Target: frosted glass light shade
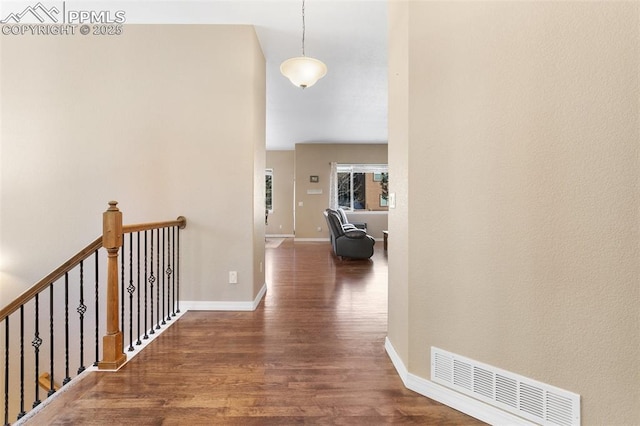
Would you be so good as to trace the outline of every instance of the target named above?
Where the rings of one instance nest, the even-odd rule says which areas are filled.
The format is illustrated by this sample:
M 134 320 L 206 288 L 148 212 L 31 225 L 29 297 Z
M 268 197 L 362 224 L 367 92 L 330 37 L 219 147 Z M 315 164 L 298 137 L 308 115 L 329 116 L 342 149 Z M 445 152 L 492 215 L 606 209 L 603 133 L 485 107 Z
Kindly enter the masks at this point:
M 283 62 L 280 67 L 281 73 L 291 81 L 295 85 L 304 89 L 313 85 L 321 78 L 325 76 L 327 72 L 327 66 L 322 62 L 313 58 L 304 56 L 291 58 Z

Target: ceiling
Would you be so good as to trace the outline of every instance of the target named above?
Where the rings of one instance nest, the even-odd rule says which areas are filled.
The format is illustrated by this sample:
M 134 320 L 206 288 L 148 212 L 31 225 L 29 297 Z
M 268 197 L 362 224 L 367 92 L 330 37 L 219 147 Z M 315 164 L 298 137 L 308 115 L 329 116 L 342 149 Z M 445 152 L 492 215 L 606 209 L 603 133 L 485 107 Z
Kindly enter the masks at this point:
M 333 143 L 387 143 L 387 0 L 306 0 L 305 7 L 306 34 L 305 49 L 307 55 L 322 60 L 328 67 L 328 74 L 312 87 L 303 90 L 292 85 L 279 71 L 280 63 L 293 56 L 301 56 L 302 25 L 301 0 L 165 1 L 100 2 L 108 10 L 125 10 L 128 23 L 251 24 L 255 26 L 267 63 L 267 93 L 266 144 L 268 150 L 292 150 L 296 143 L 328 142 Z M 91 3 L 93 10 L 99 5 Z

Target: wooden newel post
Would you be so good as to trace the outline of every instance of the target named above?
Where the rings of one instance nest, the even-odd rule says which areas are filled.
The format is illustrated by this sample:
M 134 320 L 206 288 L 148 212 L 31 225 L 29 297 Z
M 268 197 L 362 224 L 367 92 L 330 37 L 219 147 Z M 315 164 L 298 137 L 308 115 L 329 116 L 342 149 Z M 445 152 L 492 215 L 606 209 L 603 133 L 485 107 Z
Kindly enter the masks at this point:
M 119 310 L 118 259 L 118 253 L 123 241 L 122 214 L 117 207 L 117 201 L 110 201 L 108 210 L 103 213 L 103 247 L 107 250 L 108 256 L 107 261 L 106 334 L 103 338 L 103 358 L 98 364 L 99 369 L 118 369 L 126 360 L 126 355 L 123 351 L 122 333 L 120 327 L 118 315 Z

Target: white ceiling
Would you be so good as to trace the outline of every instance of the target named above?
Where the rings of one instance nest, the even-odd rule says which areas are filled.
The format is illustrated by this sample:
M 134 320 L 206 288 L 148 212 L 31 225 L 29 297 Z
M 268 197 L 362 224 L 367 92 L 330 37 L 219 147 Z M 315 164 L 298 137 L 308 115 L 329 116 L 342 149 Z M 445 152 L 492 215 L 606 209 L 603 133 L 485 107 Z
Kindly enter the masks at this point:
M 251 24 L 255 26 L 267 63 L 267 108 L 266 143 L 269 150 L 293 149 L 295 144 L 301 142 L 360 143 L 387 143 L 387 0 L 306 0 L 305 9 L 306 29 L 305 46 L 306 54 L 321 60 L 328 66 L 328 74 L 312 87 L 303 90 L 292 85 L 279 71 L 280 63 L 290 57 L 301 55 L 302 26 L 301 0 L 167 1 L 90 2 L 92 10 L 104 6 L 105 10 L 125 10 L 128 23 Z

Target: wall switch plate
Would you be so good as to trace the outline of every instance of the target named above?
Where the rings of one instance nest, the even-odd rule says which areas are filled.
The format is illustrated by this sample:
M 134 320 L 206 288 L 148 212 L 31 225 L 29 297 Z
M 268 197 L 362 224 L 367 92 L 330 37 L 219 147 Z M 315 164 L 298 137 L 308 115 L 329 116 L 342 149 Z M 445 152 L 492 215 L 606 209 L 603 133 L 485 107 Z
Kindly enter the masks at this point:
M 389 207 L 392 208 L 396 208 L 396 194 L 394 193 L 390 193 L 389 196 Z
M 229 283 L 232 284 L 237 284 L 238 280 L 237 273 L 237 271 L 229 271 Z

